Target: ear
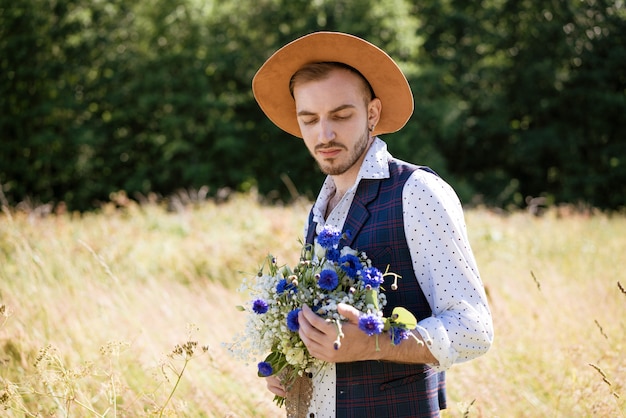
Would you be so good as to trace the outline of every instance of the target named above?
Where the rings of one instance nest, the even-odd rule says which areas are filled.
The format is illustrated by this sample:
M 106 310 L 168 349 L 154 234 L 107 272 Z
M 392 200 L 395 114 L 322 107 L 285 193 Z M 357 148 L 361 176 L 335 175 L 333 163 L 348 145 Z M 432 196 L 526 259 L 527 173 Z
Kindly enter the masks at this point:
M 369 102 L 368 107 L 368 127 L 375 127 L 378 123 L 380 119 L 382 108 L 382 101 L 378 98 L 374 98 Z

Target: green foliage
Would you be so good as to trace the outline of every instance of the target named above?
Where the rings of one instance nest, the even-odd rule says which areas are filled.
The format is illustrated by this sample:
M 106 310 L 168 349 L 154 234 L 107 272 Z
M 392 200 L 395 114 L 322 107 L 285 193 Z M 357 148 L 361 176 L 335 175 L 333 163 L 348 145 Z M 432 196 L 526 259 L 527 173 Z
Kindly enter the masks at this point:
M 428 86 L 426 101 L 420 104 L 430 108 L 436 121 L 420 130 L 432 133 L 453 180 L 464 179 L 460 184 L 470 186 L 470 194 L 492 205 L 523 205 L 525 197 L 544 195 L 557 202 L 585 202 L 604 208 L 616 209 L 624 206 L 624 123 L 620 121 L 626 113 L 625 9 L 622 3 L 609 1 L 563 2 L 547 1 L 517 1 L 469 3 L 457 1 L 439 2 L 419 9 L 416 13 L 424 17 L 420 30 L 425 36 L 423 72 L 414 84 Z
M 416 100 L 416 111 L 404 130 L 387 137 L 391 151 L 399 158 L 431 166 L 453 185 L 466 203 L 473 200 L 499 206 L 523 206 L 526 196 L 546 196 L 555 202 L 584 202 L 612 210 L 626 205 L 626 155 L 624 115 L 626 111 L 626 6 L 618 0 L 585 0 L 579 2 L 491 0 L 476 3 L 453 0 L 429 2 L 354 0 L 245 0 L 231 1 L 165 0 L 130 2 L 119 0 L 0 0 L 0 186 L 11 205 L 32 197 L 38 201 L 65 201 L 71 209 L 90 209 L 120 189 L 132 195 L 153 193 L 168 195 L 181 188 L 209 186 L 211 195 L 225 187 L 237 190 L 256 188 L 270 199 L 288 199 L 293 191 L 313 197 L 323 177 L 299 140 L 277 129 L 262 113 L 252 97 L 250 84 L 255 71 L 274 50 L 303 34 L 319 30 L 336 30 L 355 34 L 378 44 L 397 60 L 409 78 Z

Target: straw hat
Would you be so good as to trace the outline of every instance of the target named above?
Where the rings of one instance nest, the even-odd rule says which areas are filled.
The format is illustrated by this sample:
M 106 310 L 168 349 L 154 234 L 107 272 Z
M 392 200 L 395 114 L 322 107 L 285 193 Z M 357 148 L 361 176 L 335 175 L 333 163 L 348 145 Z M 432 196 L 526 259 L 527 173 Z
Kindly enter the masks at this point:
M 352 35 L 335 32 L 316 32 L 297 39 L 286 45 L 274 53 L 257 72 L 252 82 L 253 93 L 260 107 L 272 122 L 285 131 L 297 137 L 302 137 L 297 120 L 294 100 L 289 90 L 289 82 L 294 73 L 306 64 L 317 62 L 341 62 L 358 70 L 369 82 L 375 94 L 382 101 L 382 111 L 380 120 L 373 133 L 375 135 L 399 131 L 406 123 L 414 110 L 413 97 L 409 84 L 399 67 L 388 54 L 371 43 Z

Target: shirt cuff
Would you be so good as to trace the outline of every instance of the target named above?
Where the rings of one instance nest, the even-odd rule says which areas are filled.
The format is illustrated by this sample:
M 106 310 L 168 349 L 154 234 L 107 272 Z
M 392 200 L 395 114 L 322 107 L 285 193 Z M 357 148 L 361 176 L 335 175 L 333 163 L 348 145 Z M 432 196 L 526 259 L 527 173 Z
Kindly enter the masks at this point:
M 439 363 L 427 364 L 438 372 L 447 370 L 453 365 L 457 358 L 458 354 L 452 345 L 447 332 L 441 321 L 434 317 L 429 317 L 419 322 L 415 329 L 421 336 L 426 346 Z

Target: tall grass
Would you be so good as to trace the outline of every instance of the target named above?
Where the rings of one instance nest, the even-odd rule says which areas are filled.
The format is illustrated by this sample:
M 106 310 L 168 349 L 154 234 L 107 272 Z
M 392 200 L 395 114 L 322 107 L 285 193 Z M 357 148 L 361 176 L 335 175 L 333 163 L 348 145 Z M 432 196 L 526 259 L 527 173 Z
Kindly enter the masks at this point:
M 302 202 L 288 207 L 259 205 L 253 195 L 233 196 L 227 203 L 206 202 L 169 212 L 156 204 L 139 205 L 119 200 L 90 215 L 60 214 L 48 216 L 5 210 L 0 217 L 0 415 L 10 417 L 36 416 L 111 417 L 164 416 L 193 417 L 275 417 L 285 413 L 277 409 L 253 365 L 236 362 L 223 347 L 246 320 L 234 307 L 246 298 L 235 290 L 244 276 L 252 276 L 268 252 L 289 264 L 296 260 L 308 205 Z M 492 351 L 478 360 L 455 366 L 448 372 L 449 417 L 597 417 L 626 415 L 626 362 L 622 356 L 626 339 L 626 300 L 623 256 L 626 252 L 626 217 L 560 215 L 554 209 L 538 219 L 522 212 L 503 217 L 486 210 L 467 211 L 468 230 L 491 301 L 497 336 Z
M 452 416 L 461 416 L 460 411 L 471 402 L 470 416 L 561 417 L 613 417 L 626 416 L 626 296 L 619 288 L 625 282 L 626 222 L 624 217 L 611 217 L 553 210 L 539 219 L 522 213 L 504 217 L 485 211 L 470 211 L 467 217 L 473 246 L 490 299 L 496 331 L 494 346 L 486 356 L 473 362 L 452 368 L 449 374 L 450 395 L 454 403 Z M 606 373 L 607 379 L 598 373 L 598 368 Z

